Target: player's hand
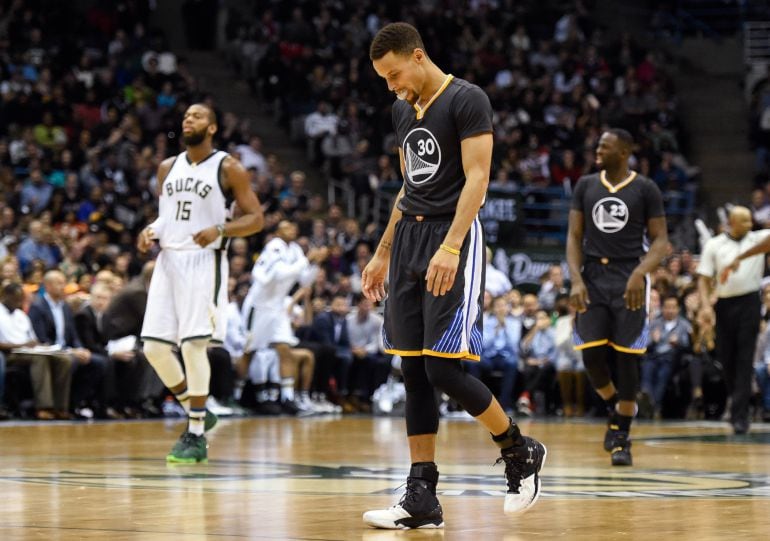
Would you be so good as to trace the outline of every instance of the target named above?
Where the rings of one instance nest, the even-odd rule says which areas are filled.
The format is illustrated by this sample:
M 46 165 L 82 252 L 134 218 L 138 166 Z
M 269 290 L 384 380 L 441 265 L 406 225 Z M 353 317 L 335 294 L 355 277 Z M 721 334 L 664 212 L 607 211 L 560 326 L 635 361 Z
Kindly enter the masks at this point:
M 383 300 L 386 294 L 384 284 L 388 269 L 388 261 L 385 257 L 375 254 L 362 272 L 362 292 L 367 299 L 373 302 L 378 302 Z
M 635 271 L 629 276 L 625 292 L 623 296 L 628 310 L 635 311 L 641 309 L 645 303 L 645 289 L 646 287 L 644 275 Z
M 582 279 L 574 279 L 572 283 L 570 294 L 570 302 L 577 312 L 582 313 L 587 310 L 587 305 L 591 303 L 588 294 L 587 289 Z
M 193 235 L 193 239 L 195 243 L 202 247 L 206 247 L 213 242 L 220 236 L 218 230 L 216 226 L 212 226 L 198 232 Z
M 151 228 L 147 227 L 140 232 L 137 241 L 137 248 L 140 253 L 145 253 L 149 250 L 153 243 L 154 234 Z
M 722 270 L 719 276 L 719 280 L 720 284 L 724 284 L 727 280 L 732 272 L 737 271 L 740 265 L 740 260 L 736 258 L 732 263 Z
M 426 276 L 427 290 L 435 296 L 443 296 L 449 291 L 454 283 L 460 258 L 460 256 L 451 253 L 443 249 L 439 248 L 432 258 L 429 264 Z

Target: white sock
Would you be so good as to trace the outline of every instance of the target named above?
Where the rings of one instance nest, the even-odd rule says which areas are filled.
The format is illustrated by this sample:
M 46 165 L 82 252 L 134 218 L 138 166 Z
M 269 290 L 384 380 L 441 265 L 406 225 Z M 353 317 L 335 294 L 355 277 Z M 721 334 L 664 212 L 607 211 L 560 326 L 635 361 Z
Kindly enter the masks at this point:
M 281 393 L 283 401 L 294 401 L 294 378 L 283 378 L 281 382 Z
M 196 435 L 200 436 L 204 434 L 205 407 L 200 409 L 190 409 L 188 416 L 188 431 Z
M 176 398 L 185 411 L 189 414 L 191 408 L 190 404 L 189 395 L 186 387 L 181 393 L 175 394 Z

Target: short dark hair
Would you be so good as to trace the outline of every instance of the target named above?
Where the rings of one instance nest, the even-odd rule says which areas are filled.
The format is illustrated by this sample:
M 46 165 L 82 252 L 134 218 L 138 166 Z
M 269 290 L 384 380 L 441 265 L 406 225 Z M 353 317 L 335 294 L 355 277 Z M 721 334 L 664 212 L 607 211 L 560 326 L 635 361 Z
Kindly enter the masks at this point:
M 378 31 L 371 44 L 369 56 L 372 61 L 382 59 L 389 51 L 399 55 L 410 55 L 417 47 L 424 50 L 424 46 L 421 36 L 415 27 L 407 23 L 401 22 L 395 22 L 387 25 Z
M 203 102 L 197 102 L 190 105 L 190 107 L 195 106 L 199 106 L 206 109 L 208 113 L 210 123 L 218 126 L 218 122 L 216 113 L 214 109 L 210 106 Z
M 634 141 L 632 136 L 627 130 L 619 128 L 613 128 L 606 131 L 609 133 L 616 136 L 616 137 L 621 144 L 630 150 L 634 146 Z
M 7 298 L 20 293 L 23 292 L 23 288 L 21 284 L 17 282 L 14 281 L 7 283 L 3 286 L 2 291 L 5 298 Z
M 680 299 L 676 294 L 672 293 L 668 292 L 670 293 L 665 294 L 662 299 L 661 301 L 661 305 L 666 303 L 665 302 L 669 300 L 675 300 L 678 306 L 680 303 Z

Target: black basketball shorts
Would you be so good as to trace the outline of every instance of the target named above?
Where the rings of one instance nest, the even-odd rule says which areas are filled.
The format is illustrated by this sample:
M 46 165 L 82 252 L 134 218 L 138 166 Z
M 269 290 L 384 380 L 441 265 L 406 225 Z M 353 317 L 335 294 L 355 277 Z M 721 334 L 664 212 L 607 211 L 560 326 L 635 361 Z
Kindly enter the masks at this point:
M 435 296 L 427 290 L 426 278 L 429 262 L 441 245 L 451 224 L 451 217 L 436 218 L 426 217 L 421 221 L 412 216 L 405 216 L 396 224 L 389 269 L 389 286 L 384 315 L 383 340 L 386 352 L 403 356 L 425 355 L 479 361 L 482 347 L 482 310 L 485 268 L 485 248 L 482 227 L 478 219 L 474 220 L 462 246 L 456 278 L 450 290 L 443 296 Z
M 589 302 L 586 312 L 577 314 L 573 339 L 575 349 L 580 350 L 598 346 L 609 345 L 618 351 L 641 354 L 646 351 L 649 334 L 648 315 L 650 284 L 650 278 L 646 277 L 646 296 L 644 308 L 636 311 L 627 310 L 623 297 L 629 276 L 638 264 L 638 260 L 609 261 L 605 264 L 598 260 L 588 259 L 583 266 L 582 275 L 588 291 Z

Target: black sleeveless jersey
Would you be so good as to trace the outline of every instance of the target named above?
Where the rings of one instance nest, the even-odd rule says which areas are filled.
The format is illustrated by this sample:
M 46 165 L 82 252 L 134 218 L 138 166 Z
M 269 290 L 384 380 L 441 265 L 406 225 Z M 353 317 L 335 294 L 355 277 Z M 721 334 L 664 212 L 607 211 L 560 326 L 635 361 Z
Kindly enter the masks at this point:
M 406 214 L 417 215 L 433 215 L 454 214 L 465 180 L 461 152 L 461 140 L 481 133 L 492 132 L 492 109 L 487 95 L 477 86 L 449 75 L 431 102 L 422 110 L 403 100 L 397 100 L 392 109 L 393 123 L 399 145 L 403 152 L 405 168 L 405 196 L 400 200 L 399 209 Z
M 583 213 L 584 228 L 583 249 L 584 255 L 601 258 L 629 259 L 643 256 L 649 248 L 649 242 L 647 238 L 647 219 L 665 216 L 661 192 L 655 183 L 650 179 L 632 172 L 624 181 L 615 186 L 606 181 L 603 172 L 584 176 L 578 180 L 574 190 L 571 208 Z

